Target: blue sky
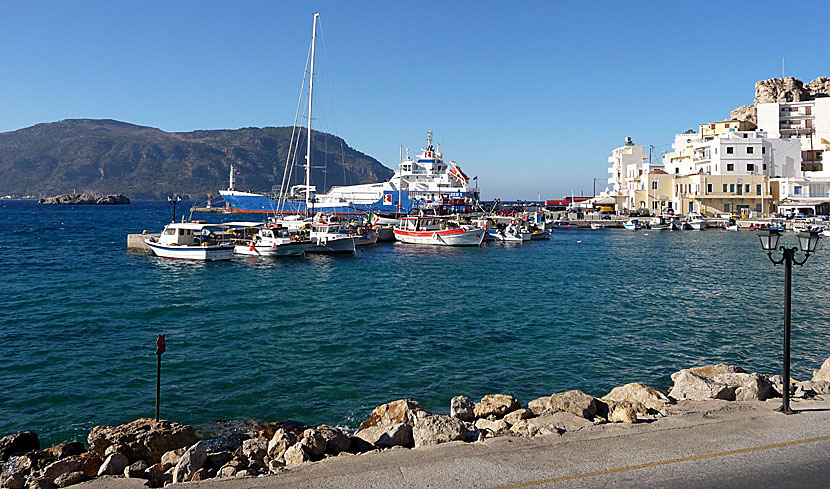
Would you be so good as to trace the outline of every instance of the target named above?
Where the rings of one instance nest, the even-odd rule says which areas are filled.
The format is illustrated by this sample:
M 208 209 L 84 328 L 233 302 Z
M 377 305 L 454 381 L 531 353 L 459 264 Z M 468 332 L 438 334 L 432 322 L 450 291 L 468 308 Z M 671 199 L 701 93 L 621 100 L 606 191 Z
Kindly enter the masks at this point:
M 321 12 L 322 28 L 316 94 L 317 127 L 342 136 L 351 146 L 394 168 L 401 144 L 415 151 L 425 144 L 426 129 L 432 129 L 447 159 L 456 160 L 470 175 L 478 175 L 485 198 L 558 198 L 573 191 L 590 195 L 594 178 L 607 178 L 607 156 L 630 135 L 637 144 L 654 144 L 657 154 L 668 149 L 674 134 L 708 121 L 725 119 L 734 107 L 752 102 L 756 80 L 781 76 L 783 56 L 786 60 L 786 74 L 807 81 L 830 74 L 830 15 L 825 3 L 800 4 L 798 9 L 776 2 L 665 2 L 646 7 L 645 2 L 345 2 L 339 1 L 205 2 L 14 2 L 0 0 L 0 132 L 67 118 L 110 118 L 174 131 L 292 124 L 309 43 L 313 11 Z

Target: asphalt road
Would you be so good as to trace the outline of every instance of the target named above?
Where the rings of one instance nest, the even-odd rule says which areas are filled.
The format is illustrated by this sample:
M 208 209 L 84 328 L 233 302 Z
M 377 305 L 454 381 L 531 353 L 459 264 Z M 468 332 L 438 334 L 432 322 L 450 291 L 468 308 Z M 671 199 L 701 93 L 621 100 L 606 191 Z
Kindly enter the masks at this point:
M 822 400 L 795 403 L 794 408 L 803 410 L 795 415 L 787 416 L 774 411 L 779 401 L 741 403 L 718 401 L 679 404 L 673 410 L 691 412 L 636 425 L 600 425 L 565 434 L 528 439 L 501 437 L 471 444 L 456 442 L 435 447 L 409 450 L 400 448 L 356 456 L 342 456 L 296 468 L 273 476 L 242 479 L 220 479 L 186 484 L 188 488 L 223 489 L 260 488 L 480 488 L 484 489 L 553 488 L 725 488 L 830 487 L 830 402 Z M 124 489 L 142 487 L 141 481 L 122 479 L 104 479 L 78 486 L 85 489 L 110 488 Z

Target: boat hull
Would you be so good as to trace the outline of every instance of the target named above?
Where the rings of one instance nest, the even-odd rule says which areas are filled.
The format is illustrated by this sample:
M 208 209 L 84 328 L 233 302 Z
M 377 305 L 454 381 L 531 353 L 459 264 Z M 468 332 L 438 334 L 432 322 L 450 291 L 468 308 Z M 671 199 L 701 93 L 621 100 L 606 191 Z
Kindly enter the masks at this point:
M 379 234 L 376 230 L 368 233 L 357 238 L 355 244 L 357 246 L 363 246 L 372 245 L 376 244 L 379 238 Z
M 355 252 L 357 238 L 350 235 L 349 237 L 327 238 L 318 239 L 312 238 L 313 244 L 305 250 L 306 253 L 317 254 L 349 254 Z
M 150 247 L 155 255 L 162 258 L 198 261 L 226 261 L 231 260 L 234 250 L 234 245 L 192 246 L 173 246 L 161 245 L 148 239 L 144 243 Z
M 480 246 L 484 239 L 485 229 L 474 228 L 472 229 L 456 229 L 436 231 L 411 231 L 396 229 L 394 231 L 395 236 L 398 241 L 409 244 L 422 244 L 442 246 Z
M 303 256 L 305 250 L 313 246 L 311 242 L 301 242 L 297 243 L 282 244 L 275 246 L 266 246 L 236 245 L 234 248 L 234 254 L 248 256 L 273 257 L 278 257 Z

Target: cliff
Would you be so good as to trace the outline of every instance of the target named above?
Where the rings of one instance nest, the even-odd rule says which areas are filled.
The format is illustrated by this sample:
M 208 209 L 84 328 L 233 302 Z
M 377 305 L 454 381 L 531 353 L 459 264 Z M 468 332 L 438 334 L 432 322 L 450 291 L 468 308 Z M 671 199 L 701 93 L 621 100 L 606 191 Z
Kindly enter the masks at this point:
M 37 125 L 11 132 L 0 133 L 0 194 L 33 195 L 43 196 L 74 192 L 74 189 L 103 194 L 125 193 L 136 199 L 157 199 L 175 193 L 201 200 L 227 186 L 230 164 L 238 169 L 235 188 L 263 192 L 281 183 L 292 131 L 291 127 L 244 128 L 233 130 L 204 130 L 178 133 L 111 120 L 72 119 Z M 315 131 L 312 143 L 312 182 L 321 191 L 337 185 L 373 182 L 388 179 L 393 172 L 374 159 L 350 147 L 339 137 Z M 301 130 L 300 153 L 295 165 L 304 163 L 305 130 Z M 292 184 L 302 183 L 303 170 L 295 167 Z
M 773 78 L 756 82 L 755 87 L 755 97 L 752 105 L 745 105 L 737 108 L 730 113 L 730 118 L 757 123 L 757 105 L 761 103 L 770 103 L 779 101 L 794 102 L 812 100 L 820 96 L 830 96 L 830 78 L 820 77 L 805 85 L 802 81 L 793 77 Z

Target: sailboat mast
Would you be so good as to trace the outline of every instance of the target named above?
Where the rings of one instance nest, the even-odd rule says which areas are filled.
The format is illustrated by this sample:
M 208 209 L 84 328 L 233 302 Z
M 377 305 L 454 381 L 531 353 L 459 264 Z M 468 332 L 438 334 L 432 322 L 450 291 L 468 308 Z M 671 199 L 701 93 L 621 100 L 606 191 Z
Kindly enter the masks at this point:
M 316 25 L 320 13 L 315 13 L 314 18 L 311 48 L 311 55 L 309 79 L 308 110 L 307 141 L 306 167 L 305 210 L 305 214 L 307 217 L 309 213 L 311 164 L 312 138 L 311 128 L 312 114 L 313 84 L 315 53 Z
M 398 217 L 400 217 L 401 211 L 403 207 L 402 204 L 402 195 L 403 173 L 403 148 L 400 144 L 400 151 L 399 174 L 399 178 L 398 183 L 399 193 L 397 213 Z

